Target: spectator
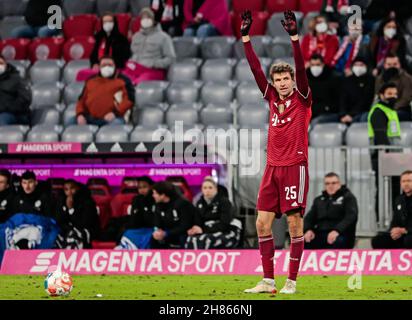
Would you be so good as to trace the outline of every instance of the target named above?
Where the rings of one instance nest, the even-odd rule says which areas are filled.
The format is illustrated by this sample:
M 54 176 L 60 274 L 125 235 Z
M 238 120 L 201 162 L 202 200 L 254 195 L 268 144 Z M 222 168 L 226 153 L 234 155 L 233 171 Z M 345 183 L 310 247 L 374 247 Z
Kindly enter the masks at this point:
M 184 28 L 183 36 L 204 38 L 212 36 L 228 36 L 233 35 L 229 15 L 229 11 L 227 3 L 225 0 L 184 0 L 184 15 L 183 30 Z
M 332 66 L 332 61 L 338 50 L 339 46 L 339 41 L 336 35 L 327 34 L 328 28 L 327 20 L 324 16 L 320 15 L 312 19 L 309 25 L 309 33 L 304 36 L 302 42 L 302 51 L 305 62 L 305 66 L 308 67 L 311 56 L 316 53 L 322 56 L 326 65 Z
M 396 17 L 402 21 L 406 20 L 412 16 L 412 7 L 408 1 L 400 0 L 393 0 L 389 1 L 385 0 L 372 0 L 368 6 L 364 15 L 366 19 L 374 21 L 378 21 L 386 18 L 387 17 Z
M 393 208 L 393 216 L 389 232 L 385 233 L 380 233 L 372 239 L 372 247 L 375 249 L 383 249 L 412 248 L 412 170 L 407 170 L 402 173 L 400 179 L 402 194 L 396 198 Z
M 402 65 L 406 65 L 406 44 L 404 36 L 398 23 L 394 18 L 389 18 L 382 20 L 375 34 L 373 34 L 370 43 L 370 48 L 371 58 L 373 65 L 378 69 L 374 70 L 375 75 L 377 74 L 378 70 L 382 68 L 384 63 L 385 58 L 390 54 L 400 57 Z
M 23 213 L 36 214 L 52 218 L 56 217 L 55 216 L 55 209 L 54 205 L 52 201 L 51 193 L 51 189 L 44 183 L 39 183 L 33 171 L 25 171 L 21 177 L 21 186 L 17 194 L 14 198 L 12 209 L 13 214 L 19 213 Z
M 59 200 L 57 207 L 57 214 L 56 219 L 61 231 L 57 238 L 56 243 L 57 247 L 61 249 L 76 249 L 91 248 L 91 241 L 96 238 L 99 232 L 99 219 L 95 203 L 90 192 L 86 186 L 80 184 L 73 180 L 69 179 L 64 182 L 64 197 Z
M 2 169 L 0 171 L 0 225 L 9 219 L 13 214 L 12 209 L 12 205 L 15 194 L 11 184 L 11 174 L 8 170 Z
M 116 16 L 110 13 L 105 13 L 101 19 L 102 29 L 94 35 L 95 44 L 92 52 L 90 56 L 90 64 L 93 69 L 84 69 L 79 72 L 76 79 L 78 81 L 84 81 L 95 75 L 99 72 L 99 60 L 104 56 L 112 56 L 116 66 L 120 71 L 124 68 L 131 55 L 130 45 L 127 37 L 120 33 Z
M 188 237 L 186 241 L 185 248 L 190 249 L 235 248 L 238 244 L 240 240 L 241 227 L 240 220 L 238 224 L 232 223 L 234 214 L 232 205 L 228 199 L 218 194 L 218 186 L 212 177 L 206 177 L 202 184 L 202 196 L 196 205 L 198 210 L 194 220 L 194 224 L 187 232 Z
M 305 216 L 304 222 L 305 230 L 304 239 L 305 237 L 305 249 L 349 249 L 354 247 L 356 226 L 358 214 L 358 208 L 356 198 L 346 186 L 341 184 L 338 174 L 332 172 L 327 174 L 324 179 L 325 189 L 321 195 L 316 197 L 310 210 Z
M 153 197 L 156 203 L 154 224 L 155 226 L 155 230 L 152 235 L 152 248 L 182 248 L 186 239 L 186 234 L 193 224 L 193 220 L 196 213 L 196 208 L 188 201 L 177 195 L 174 185 L 168 182 L 158 182 L 153 187 Z
M 333 32 L 333 34 L 339 34 L 340 37 L 345 33 L 346 29 L 345 28 L 346 16 L 349 12 L 349 0 L 323 0 L 322 6 L 320 12 L 323 15 L 328 19 L 329 23 L 329 27 Z
M 99 66 L 100 70 L 98 75 L 89 79 L 85 84 L 84 88 L 76 107 L 76 116 L 77 124 L 81 125 L 88 124 L 92 124 L 101 126 L 107 124 L 125 124 L 124 116 L 127 111 L 131 109 L 134 103 L 134 90 L 129 79 L 117 71 L 114 61 L 111 57 L 104 56 L 100 60 Z
M 183 18 L 184 20 L 183 11 L 183 6 L 184 0 L 151 0 L 151 9 L 154 13 L 156 22 L 160 23 L 162 30 L 169 34 L 172 37 L 181 36 L 183 33 L 182 28 Z
M 44 0 L 40 1 L 36 0 L 28 0 L 24 15 L 26 21 L 28 25 L 18 27 L 12 30 L 12 38 L 28 38 L 32 39 L 36 37 L 45 38 L 54 36 L 59 34 L 59 29 L 55 28 L 50 28 L 48 24 L 51 16 L 48 12 L 49 6 L 57 6 L 61 7 L 61 0 Z
M 412 76 L 408 74 L 405 70 L 401 68 L 400 58 L 392 54 L 388 54 L 384 60 L 383 70 L 382 74 L 377 77 L 375 87 L 375 92 L 377 93 L 379 89 L 385 83 L 391 82 L 396 84 L 398 93 L 398 98 L 394 108 L 397 111 L 400 121 L 412 121 L 411 113 L 412 89 Z
M 4 125 L 19 124 L 29 124 L 30 120 L 30 112 L 29 108 L 32 98 L 31 90 L 27 83 L 23 80 L 15 67 L 7 62 L 5 58 L 0 55 L 0 126 Z
M 353 60 L 351 72 L 350 76 L 344 78 L 341 90 L 340 103 L 340 121 L 348 125 L 355 122 L 367 122 L 367 116 L 374 99 L 374 90 L 375 80 L 371 72 L 369 72 L 366 60 L 361 57 L 358 57 Z
M 349 35 L 345 36 L 339 48 L 332 61 L 332 64 L 338 72 L 343 73 L 347 76 L 352 75 L 351 68 L 353 61 L 359 56 L 367 58 L 369 53 L 369 45 L 370 39 L 368 35 L 362 35 L 362 25 L 355 25 L 351 24 L 349 27 Z
M 309 62 L 308 68 L 306 71 L 313 98 L 312 111 L 312 125 L 314 126 L 318 123 L 331 122 L 335 122 L 339 121 L 338 99 L 340 91 L 339 86 L 340 78 L 336 72 L 331 68 L 325 65 L 323 57 L 319 54 L 313 54 Z
M 133 35 L 131 47 L 132 53 L 132 57 L 127 64 L 124 73 L 129 76 L 135 86 L 142 81 L 155 80 L 165 80 L 166 72 L 176 57 L 172 39 L 168 34 L 162 31 L 160 25 L 154 21 L 154 13 L 148 8 L 143 8 L 140 14 L 141 20 L 141 29 Z

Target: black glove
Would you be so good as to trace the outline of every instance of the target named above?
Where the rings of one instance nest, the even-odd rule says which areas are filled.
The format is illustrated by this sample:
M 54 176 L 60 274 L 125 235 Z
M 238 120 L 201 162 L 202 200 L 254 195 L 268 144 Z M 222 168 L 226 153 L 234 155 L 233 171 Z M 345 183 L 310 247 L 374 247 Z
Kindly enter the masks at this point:
M 284 13 L 285 20 L 281 20 L 281 22 L 286 32 L 291 36 L 297 35 L 298 34 L 296 17 L 294 13 L 290 10 L 286 11 Z
M 246 10 L 241 14 L 242 22 L 240 31 L 242 36 L 247 36 L 249 33 L 249 31 L 253 21 L 252 18 L 251 12 L 250 10 Z

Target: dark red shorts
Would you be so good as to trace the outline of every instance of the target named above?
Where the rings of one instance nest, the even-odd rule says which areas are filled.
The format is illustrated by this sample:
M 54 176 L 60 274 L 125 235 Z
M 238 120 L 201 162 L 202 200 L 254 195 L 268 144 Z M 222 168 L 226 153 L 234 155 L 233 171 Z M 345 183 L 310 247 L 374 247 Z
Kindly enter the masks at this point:
M 297 164 L 299 165 L 277 167 L 267 165 L 264 172 L 260 186 L 257 202 L 257 210 L 262 211 L 275 212 L 277 218 L 290 211 L 300 210 L 302 217 L 305 212 L 308 188 L 309 186 L 309 177 L 307 164 Z

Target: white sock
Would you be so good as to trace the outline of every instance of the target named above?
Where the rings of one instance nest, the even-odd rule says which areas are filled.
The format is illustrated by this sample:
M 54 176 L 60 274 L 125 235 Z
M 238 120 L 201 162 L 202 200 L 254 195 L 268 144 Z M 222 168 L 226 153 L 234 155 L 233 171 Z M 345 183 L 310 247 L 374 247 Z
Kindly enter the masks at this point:
M 275 280 L 270 278 L 263 278 L 264 281 L 269 284 L 274 285 L 275 284 Z

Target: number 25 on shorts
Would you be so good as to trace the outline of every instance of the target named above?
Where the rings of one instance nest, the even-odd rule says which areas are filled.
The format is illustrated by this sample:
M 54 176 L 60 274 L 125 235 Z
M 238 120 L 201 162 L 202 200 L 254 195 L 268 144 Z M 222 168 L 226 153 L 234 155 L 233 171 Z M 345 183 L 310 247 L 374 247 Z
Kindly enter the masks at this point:
M 296 192 L 296 186 L 292 186 L 288 187 L 285 187 L 286 196 L 286 200 L 295 200 L 297 195 Z

